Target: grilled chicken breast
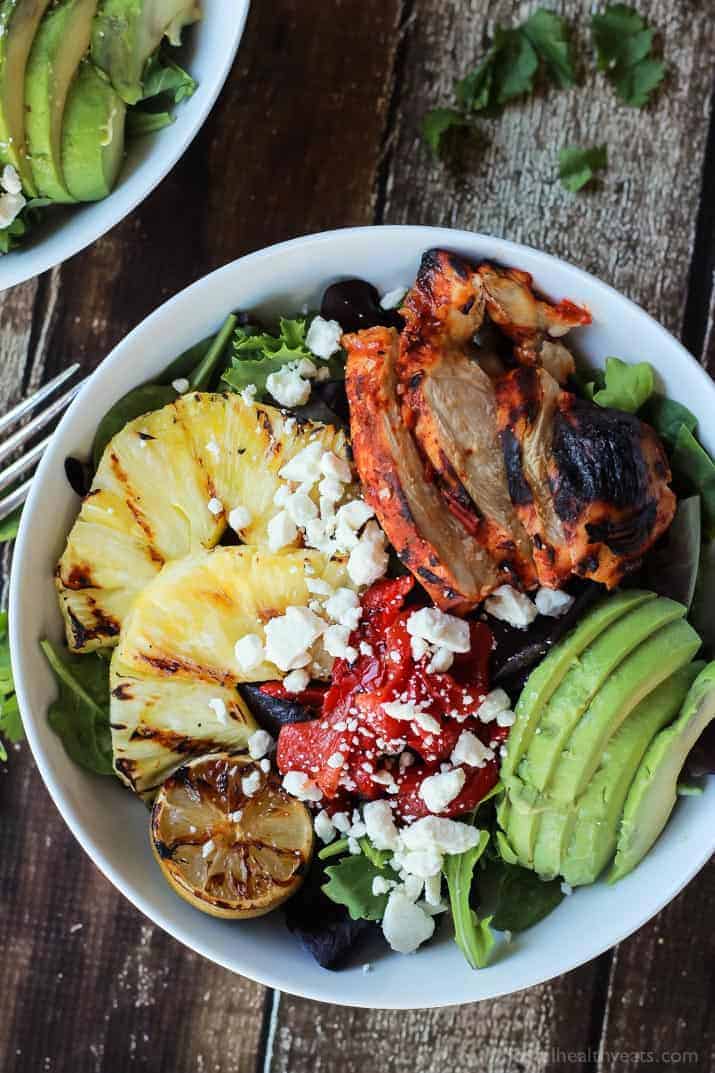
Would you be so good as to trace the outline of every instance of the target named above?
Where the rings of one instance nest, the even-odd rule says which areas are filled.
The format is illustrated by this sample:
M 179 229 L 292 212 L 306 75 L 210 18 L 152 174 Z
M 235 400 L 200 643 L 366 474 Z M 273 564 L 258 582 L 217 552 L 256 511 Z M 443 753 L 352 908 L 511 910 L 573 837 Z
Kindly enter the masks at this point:
M 406 319 L 406 329 L 401 333 L 398 366 L 403 418 L 429 463 L 451 510 L 489 554 L 501 572 L 504 583 L 512 580 L 528 589 L 536 583 L 530 540 L 511 502 L 505 466 L 497 432 L 494 382 L 477 359 L 476 349 L 471 342 L 484 317 L 484 298 L 481 280 L 461 259 L 444 251 L 429 251 L 423 259 L 415 286 L 408 294 L 402 312 Z
M 402 417 L 397 395 L 398 334 L 394 329 L 377 327 L 344 336 L 342 342 L 348 354 L 346 384 L 350 406 L 352 444 L 356 467 L 364 487 L 364 493 L 401 560 L 411 571 L 441 609 L 464 613 L 471 610 L 503 580 L 494 560 L 463 524 L 448 511 L 437 487 L 428 473 L 411 434 Z
M 561 389 L 546 369 L 523 367 L 502 378 L 497 385 L 497 414 L 511 497 L 534 544 L 534 557 L 541 584 L 557 588 L 572 572 L 613 588 L 671 524 L 677 500 L 668 486 L 671 476 L 665 451 L 652 429 L 633 415 L 595 405 Z
M 515 343 L 515 358 L 520 364 L 544 366 L 559 383 L 564 384 L 575 370 L 573 357 L 566 347 L 557 340 L 573 328 L 591 323 L 591 316 L 587 311 L 568 300 L 563 300 L 556 305 L 536 296 L 533 291 L 533 280 L 530 274 L 513 268 L 497 268 L 489 264 L 482 264 L 477 271 L 483 285 L 485 307 L 490 317 Z

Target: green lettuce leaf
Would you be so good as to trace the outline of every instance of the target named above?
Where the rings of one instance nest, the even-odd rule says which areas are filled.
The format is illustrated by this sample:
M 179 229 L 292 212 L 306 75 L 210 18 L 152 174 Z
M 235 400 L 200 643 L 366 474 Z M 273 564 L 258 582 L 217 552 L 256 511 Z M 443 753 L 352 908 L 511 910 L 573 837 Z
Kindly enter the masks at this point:
M 18 532 L 22 510 L 22 506 L 13 512 L 6 518 L 0 522 L 0 544 L 14 540 Z
M 681 426 L 684 426 L 694 435 L 698 425 L 698 421 L 694 414 L 685 406 L 675 401 L 655 393 L 649 400 L 640 415 L 642 419 L 652 426 L 660 438 L 667 442 L 671 447 L 675 445 Z
M 547 9 L 539 8 L 524 23 L 522 29 L 541 60 L 548 76 L 557 86 L 564 88 L 576 84 L 576 76 L 571 52 L 566 19 Z
M 664 78 L 666 65 L 652 56 L 654 31 L 634 9 L 626 4 L 610 4 L 603 13 L 593 14 L 591 22 L 598 69 L 607 74 L 619 97 L 628 105 L 640 108 L 647 104 L 653 92 Z
M 470 899 L 475 870 L 477 863 L 484 853 L 491 838 L 487 830 L 479 830 L 479 842 L 475 847 L 460 854 L 449 855 L 445 859 L 443 871 L 446 878 L 455 933 L 455 940 L 472 969 L 485 968 L 495 941 L 490 926 L 492 921 L 491 917 L 480 918 L 472 908 Z
M 572 146 L 562 148 L 559 153 L 559 173 L 562 184 L 566 189 L 573 193 L 577 192 L 593 179 L 595 172 L 606 168 L 608 163 L 606 144 L 588 148 L 583 148 Z
M 502 861 L 490 863 L 490 870 L 494 869 L 496 882 L 496 907 L 491 920 L 492 926 L 499 931 L 519 932 L 533 926 L 552 912 L 564 898 L 560 880 L 544 881 L 534 872 L 512 864 Z
M 10 654 L 8 632 L 8 617 L 7 612 L 0 612 L 0 733 L 4 739 L 14 743 L 23 740 L 24 733 L 14 688 L 14 684 L 10 661 Z M 2 740 L 0 740 L 0 758 L 3 762 L 7 760 L 7 754 Z
M 309 350 L 306 341 L 310 317 L 280 318 L 278 335 L 274 335 L 251 326 L 241 326 L 236 329 L 234 336 L 232 365 L 223 373 L 223 382 L 232 390 L 240 392 L 249 386 L 256 386 L 256 399 L 263 400 L 267 394 L 266 384 L 268 376 L 289 364 L 308 357 L 317 367 L 328 367 L 331 379 L 344 378 L 344 354 L 341 350 L 327 362 L 318 358 Z
M 700 495 L 705 536 L 709 539 L 715 536 L 715 464 L 707 452 L 698 442 L 688 427 L 684 423 L 679 430 L 671 458 L 671 464 L 674 475 L 692 491 Z
M 59 694 L 48 710 L 48 723 L 61 739 L 70 758 L 85 769 L 101 775 L 113 775 L 111 735 L 109 721 L 109 661 L 94 653 L 78 656 L 65 652 L 61 653 L 50 641 L 41 641 L 41 647 L 54 673 L 58 686 Z
M 646 362 L 629 364 L 615 357 L 606 358 L 605 375 L 605 387 L 595 392 L 592 399 L 601 407 L 609 407 L 631 413 L 635 413 L 647 402 L 654 390 L 654 376 L 652 366 Z
M 325 894 L 333 901 L 346 907 L 353 920 L 363 919 L 373 921 L 380 921 L 384 915 L 389 895 L 373 895 L 372 890 L 372 882 L 377 876 L 397 882 L 398 878 L 392 869 L 384 866 L 378 866 L 362 853 L 343 857 L 338 863 L 324 870 L 330 881 L 321 888 Z
M 138 108 L 131 108 L 127 114 L 126 125 L 128 137 L 140 137 L 154 133 L 174 123 L 175 117 L 168 111 L 149 112 Z
M 158 96 L 165 95 L 177 104 L 193 95 L 197 88 L 197 83 L 190 74 L 161 52 L 157 52 L 148 63 L 143 78 L 143 100 L 154 98 Z
M 690 607 L 692 603 L 698 578 L 701 552 L 701 501 L 699 495 L 694 495 L 679 501 L 674 519 L 666 534 L 646 558 L 644 565 L 644 585 L 658 594 Z

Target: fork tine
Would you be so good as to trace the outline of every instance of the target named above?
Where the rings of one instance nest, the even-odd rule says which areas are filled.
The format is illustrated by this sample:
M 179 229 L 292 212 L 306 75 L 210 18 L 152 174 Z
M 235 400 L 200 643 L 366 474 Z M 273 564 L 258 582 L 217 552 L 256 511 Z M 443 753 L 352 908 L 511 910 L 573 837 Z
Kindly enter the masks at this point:
M 0 433 L 33 409 L 53 392 L 57 388 L 67 381 L 79 369 L 79 363 L 74 363 L 40 388 L 36 393 L 20 402 L 8 412 L 0 418 Z
M 10 436 L 0 447 L 0 463 L 4 460 L 61 412 L 65 409 L 88 380 L 87 376 L 57 400 Z
M 25 502 L 32 482 L 32 478 L 29 479 L 7 496 L 0 500 L 0 522 L 6 518 Z
M 41 457 L 50 441 L 51 437 L 48 436 L 30 449 L 26 454 L 15 461 L 0 473 L 0 492 L 9 487 Z

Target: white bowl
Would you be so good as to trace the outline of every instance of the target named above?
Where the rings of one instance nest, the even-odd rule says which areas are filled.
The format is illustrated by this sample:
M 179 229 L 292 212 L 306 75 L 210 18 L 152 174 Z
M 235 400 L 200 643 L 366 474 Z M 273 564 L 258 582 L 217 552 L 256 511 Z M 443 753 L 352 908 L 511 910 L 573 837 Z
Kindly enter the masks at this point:
M 203 125 L 231 69 L 243 32 L 251 0 L 203 0 L 204 15 L 201 21 L 185 30 L 181 54 L 183 63 L 199 84 L 194 96 L 175 107 L 175 121 L 170 127 L 130 143 L 127 156 L 116 188 L 107 198 L 95 203 L 49 211 L 35 233 L 28 235 L 27 244 L 0 257 L 0 291 L 25 281 L 66 260 L 94 242 L 136 208 L 173 168 Z
M 98 369 L 61 422 L 33 483 L 16 546 L 10 604 L 12 658 L 18 696 L 30 746 L 52 797 L 78 840 L 97 866 L 148 917 L 191 948 L 224 967 L 281 990 L 329 1002 L 368 1007 L 412 1008 L 464 1003 L 518 990 L 565 972 L 594 957 L 635 930 L 663 907 L 699 870 L 715 850 L 715 779 L 702 797 L 682 798 L 664 834 L 639 868 L 613 888 L 600 884 L 579 890 L 543 922 L 517 938 L 484 971 L 470 971 L 448 933 L 411 957 L 378 952 L 373 972 L 366 977 L 359 966 L 336 973 L 319 968 L 286 930 L 279 915 L 239 924 L 214 920 L 188 907 L 165 884 L 149 850 L 147 810 L 114 780 L 90 776 L 71 762 L 45 720 L 56 687 L 37 644 L 46 635 L 58 640 L 63 634 L 51 575 L 79 505 L 64 476 L 63 463 L 67 455 L 87 456 L 99 417 L 125 392 L 163 369 L 178 353 L 216 329 L 227 313 L 237 308 L 275 314 L 316 305 L 325 286 L 340 277 L 363 276 L 384 291 L 412 282 L 423 250 L 442 245 L 472 258 L 489 258 L 530 271 L 543 292 L 583 303 L 593 312 L 594 324 L 574 336 L 579 350 L 597 364 L 610 354 L 632 362 L 646 357 L 656 367 L 665 390 L 699 415 L 704 445 L 715 454 L 715 386 L 682 346 L 638 307 L 595 278 L 551 256 L 498 239 L 460 231 L 419 227 L 382 227 L 345 230 L 293 240 L 243 258 L 205 277 L 166 303 L 124 339 Z

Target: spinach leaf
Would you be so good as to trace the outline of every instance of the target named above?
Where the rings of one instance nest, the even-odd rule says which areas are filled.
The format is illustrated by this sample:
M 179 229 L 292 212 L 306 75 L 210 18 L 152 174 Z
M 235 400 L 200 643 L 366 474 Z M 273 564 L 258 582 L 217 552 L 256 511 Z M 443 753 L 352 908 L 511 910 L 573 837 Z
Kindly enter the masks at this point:
M 492 926 L 499 931 L 519 932 L 533 926 L 552 912 L 564 898 L 560 880 L 543 881 L 536 873 L 516 865 L 501 861 L 490 864 L 496 884 L 496 906 L 492 919 Z
M 601 407 L 609 407 L 631 413 L 636 413 L 650 397 L 654 390 L 654 376 L 652 366 L 647 362 L 629 364 L 616 357 L 608 357 L 605 366 L 605 387 L 595 392 L 592 399 Z
M 174 388 L 156 384 L 145 384 L 131 391 L 117 401 L 100 422 L 96 432 L 92 450 L 93 462 L 96 469 L 107 446 L 113 437 L 119 433 L 130 421 L 145 414 L 159 409 L 171 402 L 175 401 L 178 396 Z
M 8 613 L 3 611 L 0 615 L 0 734 L 6 739 L 14 743 L 20 741 L 24 738 L 24 731 L 20 717 L 19 708 L 14 688 L 14 684 L 10 661 L 10 655 L 8 633 Z M 7 760 L 7 755 L 4 745 L 0 739 L 0 758 L 3 762 Z
M 698 421 L 694 414 L 686 407 L 678 402 L 658 394 L 654 394 L 648 401 L 639 416 L 653 427 L 659 437 L 671 446 L 676 443 L 681 426 L 685 426 L 694 435 L 697 429 Z
M 475 869 L 489 842 L 490 836 L 488 830 L 480 830 L 477 846 L 463 853 L 446 856 L 443 871 L 446 878 L 455 932 L 455 941 L 463 953 L 471 968 L 476 969 L 485 967 L 495 942 L 490 926 L 492 917 L 480 918 L 471 906 L 470 898 Z
M 373 921 L 380 921 L 384 915 L 389 894 L 376 895 L 372 894 L 372 884 L 374 879 L 379 877 L 397 882 L 398 878 L 392 869 L 385 867 L 378 867 L 362 853 L 355 855 L 348 855 L 341 859 L 337 865 L 326 867 L 325 872 L 330 881 L 322 887 L 324 893 L 334 902 L 346 906 L 350 915 L 353 920 L 361 919 Z
M 22 510 L 22 506 L 13 512 L 7 517 L 0 522 L 0 544 L 14 540 L 18 532 Z
M 236 328 L 237 316 L 231 313 L 227 318 L 217 335 L 212 340 L 207 351 L 198 364 L 188 377 L 191 389 L 195 391 L 204 391 L 208 390 L 222 364 L 227 346 Z
M 709 659 L 715 658 L 715 615 L 712 610 L 715 606 L 715 540 L 711 540 L 708 545 L 704 546 L 701 553 L 699 570 L 690 617 L 691 623 L 701 637 L 706 655 Z
M 126 127 L 128 137 L 132 138 L 141 137 L 158 132 L 174 123 L 175 118 L 169 111 L 159 111 L 155 112 L 145 111 L 140 108 L 134 107 L 127 112 Z
M 680 426 L 671 459 L 671 463 L 674 476 L 690 490 L 700 495 L 702 509 L 704 534 L 707 539 L 715 537 L 715 464 L 706 451 L 699 443 L 686 425 Z
M 66 652 L 61 654 L 48 640 L 41 642 L 41 647 L 56 677 L 59 691 L 58 697 L 48 709 L 48 722 L 61 739 L 68 754 L 73 761 L 88 770 L 99 774 L 108 775 L 113 773 L 111 735 L 109 723 L 109 662 L 96 654 L 77 656 Z
M 646 559 L 644 571 L 644 585 L 659 594 L 679 602 L 690 608 L 694 596 L 699 570 L 701 550 L 701 508 L 700 497 L 696 495 L 680 500 L 674 519 L 666 535 Z

